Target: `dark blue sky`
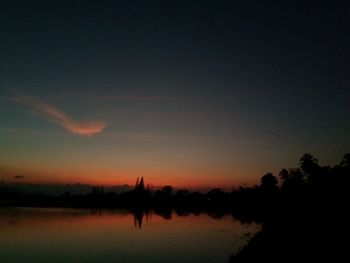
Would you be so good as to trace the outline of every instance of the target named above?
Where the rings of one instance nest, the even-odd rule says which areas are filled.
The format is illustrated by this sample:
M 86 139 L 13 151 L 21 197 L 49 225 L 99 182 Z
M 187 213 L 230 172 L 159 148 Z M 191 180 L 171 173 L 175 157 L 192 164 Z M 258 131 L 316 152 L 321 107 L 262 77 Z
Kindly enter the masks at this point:
M 193 184 L 202 174 L 203 184 L 235 183 L 255 180 L 264 172 L 294 165 L 304 152 L 311 152 L 325 164 L 334 164 L 350 149 L 349 99 L 349 5 L 341 1 L 0 1 L 0 122 L 0 145 L 0 164 L 3 168 L 3 177 L 8 177 L 20 167 L 33 178 L 42 178 L 51 173 L 51 178 L 69 178 L 69 172 L 60 169 L 67 166 L 82 175 L 70 180 L 83 181 L 84 164 L 95 163 L 94 171 L 103 170 L 104 178 L 115 182 L 132 180 L 141 171 L 158 182 L 169 180 L 179 184 Z M 169 179 L 182 174 L 182 180 Z

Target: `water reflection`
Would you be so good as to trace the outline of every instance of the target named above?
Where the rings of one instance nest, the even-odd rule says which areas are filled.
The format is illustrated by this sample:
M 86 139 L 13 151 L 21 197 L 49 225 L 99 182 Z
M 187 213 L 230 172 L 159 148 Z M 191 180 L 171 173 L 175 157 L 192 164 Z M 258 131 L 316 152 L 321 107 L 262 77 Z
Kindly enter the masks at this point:
M 201 214 L 199 213 L 193 213 L 177 211 L 168 210 L 164 210 L 158 211 L 160 210 L 153 211 L 141 209 L 137 209 L 130 211 L 133 215 L 134 219 L 134 224 L 135 228 L 140 228 L 141 230 L 144 219 L 148 222 L 149 217 L 151 213 L 155 213 L 158 216 L 160 216 L 165 219 L 168 220 L 172 219 L 172 214 L 175 213 L 177 217 L 184 217 L 192 215 L 196 215 L 197 216 Z M 209 212 L 205 214 L 207 215 L 207 216 L 212 218 L 213 219 L 223 219 L 225 215 L 226 214 L 220 213 Z
M 142 224 L 144 216 L 146 217 L 146 221 L 148 221 L 148 217 L 149 213 L 146 209 L 146 211 L 144 210 L 134 210 L 133 212 L 134 220 L 134 224 L 135 228 L 139 228 L 140 229 L 142 228 Z
M 0 227 L 1 231 L 0 240 L 0 256 L 1 262 L 82 262 L 145 262 L 227 262 L 229 255 L 238 251 L 248 240 L 248 233 L 254 233 L 260 228 L 257 224 L 243 225 L 229 216 L 224 216 L 220 219 L 216 219 L 206 214 L 179 214 L 175 212 L 158 213 L 143 210 L 133 211 L 113 210 L 53 209 L 8 208 L 0 210 Z

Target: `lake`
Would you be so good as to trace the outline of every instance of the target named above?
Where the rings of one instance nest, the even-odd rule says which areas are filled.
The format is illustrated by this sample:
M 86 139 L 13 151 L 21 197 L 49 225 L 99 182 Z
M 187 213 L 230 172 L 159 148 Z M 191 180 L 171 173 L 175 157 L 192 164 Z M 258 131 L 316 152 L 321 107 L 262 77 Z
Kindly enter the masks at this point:
M 0 208 L 0 262 L 66 262 L 203 262 L 227 262 L 230 255 L 238 252 L 261 227 L 257 224 L 242 224 L 229 215 L 218 218 L 206 214 L 179 216 L 174 212 L 170 215 L 164 216 L 153 213 L 138 213 L 134 214 L 128 211 L 116 210 L 63 209 L 51 208 Z

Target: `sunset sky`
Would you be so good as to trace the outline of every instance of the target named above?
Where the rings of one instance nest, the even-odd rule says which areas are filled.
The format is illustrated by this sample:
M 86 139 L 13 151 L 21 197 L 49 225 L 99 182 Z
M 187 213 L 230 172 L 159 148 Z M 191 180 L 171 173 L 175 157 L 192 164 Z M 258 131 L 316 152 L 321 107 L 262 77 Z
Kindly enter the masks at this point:
M 86 1 L 6 1 L 0 1 L 0 180 L 19 182 L 46 183 L 133 184 L 138 176 L 144 176 L 147 183 L 180 187 L 226 187 L 256 183 L 263 174 L 270 171 L 276 173 L 282 168 L 294 167 L 303 153 L 310 152 L 324 165 L 335 165 L 350 148 L 350 135 L 349 11 L 343 5 L 325 1 Z

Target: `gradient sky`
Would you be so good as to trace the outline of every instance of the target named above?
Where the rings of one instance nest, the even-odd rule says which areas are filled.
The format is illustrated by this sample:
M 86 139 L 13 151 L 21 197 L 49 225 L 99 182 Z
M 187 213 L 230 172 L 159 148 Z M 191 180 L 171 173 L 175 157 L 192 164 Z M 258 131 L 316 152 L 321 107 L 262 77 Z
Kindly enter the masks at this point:
M 264 173 L 295 166 L 303 153 L 310 152 L 324 165 L 337 163 L 350 148 L 349 29 L 350 6 L 338 1 L 193 1 L 6 1 L 0 1 L 0 177 L 6 181 L 109 184 L 134 183 L 137 176 L 144 176 L 148 184 L 159 185 L 170 184 L 178 187 L 197 186 L 226 187 L 256 183 Z

